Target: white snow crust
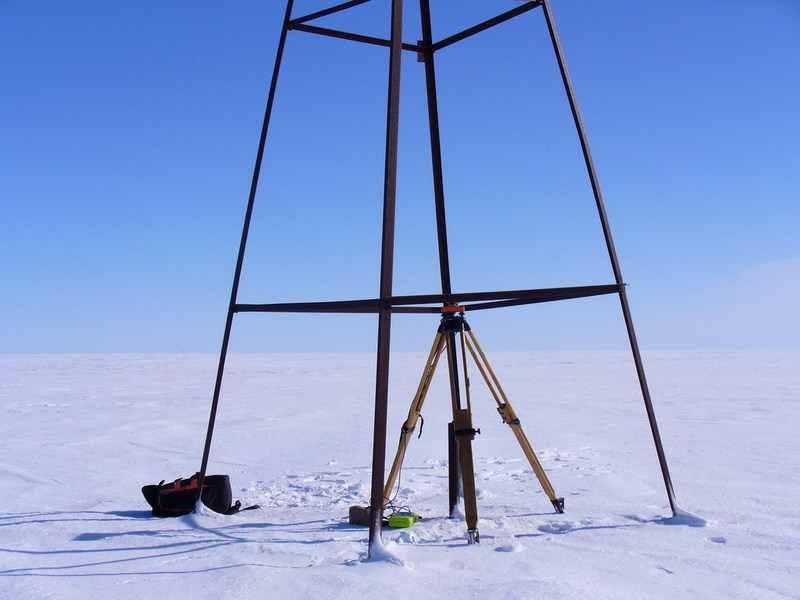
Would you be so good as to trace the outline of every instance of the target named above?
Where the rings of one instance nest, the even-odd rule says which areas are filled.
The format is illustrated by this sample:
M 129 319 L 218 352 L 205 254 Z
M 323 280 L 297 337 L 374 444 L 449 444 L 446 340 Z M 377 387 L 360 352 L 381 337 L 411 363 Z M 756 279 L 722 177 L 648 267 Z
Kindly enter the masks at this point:
M 208 510 L 170 520 L 153 517 L 140 491 L 143 485 L 192 475 L 199 467 L 218 358 L 210 355 L 0 355 L 0 490 L 0 597 L 5 599 L 278 598 L 285 600 L 316 598 L 644 599 L 800 598 L 800 468 L 800 350 L 646 352 L 645 365 L 680 508 L 674 517 L 669 509 L 632 362 L 627 352 L 567 352 L 487 353 L 557 493 L 566 498 L 566 513 L 556 515 L 477 373 L 473 374 L 474 419 L 481 432 L 474 443 L 481 544 L 466 545 L 464 520 L 447 518 L 447 454 L 445 433 L 450 405 L 442 373 L 437 375 L 425 405 L 423 437 L 411 441 L 395 500 L 423 518 L 409 529 L 386 529 L 367 560 L 367 529 L 347 523 L 348 506 L 369 503 L 375 366 L 372 354 L 232 355 L 228 360 L 208 473 L 230 474 L 235 498 L 262 508 L 226 517 Z M 397 354 L 392 357 L 387 470 L 425 359 L 423 354 Z

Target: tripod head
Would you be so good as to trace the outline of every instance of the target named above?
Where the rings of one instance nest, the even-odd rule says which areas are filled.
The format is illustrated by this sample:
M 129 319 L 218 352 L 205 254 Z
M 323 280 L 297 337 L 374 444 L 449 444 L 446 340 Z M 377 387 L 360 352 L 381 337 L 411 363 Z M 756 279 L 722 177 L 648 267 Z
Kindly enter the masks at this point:
M 465 331 L 469 331 L 471 329 L 464 316 L 465 307 L 457 305 L 447 305 L 442 308 L 442 316 L 438 331 L 440 333 L 459 333 Z

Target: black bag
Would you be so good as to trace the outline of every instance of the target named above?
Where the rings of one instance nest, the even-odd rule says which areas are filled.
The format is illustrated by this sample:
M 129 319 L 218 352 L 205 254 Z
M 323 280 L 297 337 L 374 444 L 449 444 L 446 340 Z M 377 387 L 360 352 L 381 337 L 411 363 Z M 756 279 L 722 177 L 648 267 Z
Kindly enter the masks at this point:
M 158 485 L 147 485 L 142 488 L 143 495 L 152 508 L 153 516 L 166 517 L 171 517 L 189 514 L 193 511 L 197 497 L 199 478 L 199 472 L 189 478 L 175 480 L 174 482 L 165 484 L 163 480 Z M 232 504 L 232 496 L 229 475 L 207 475 L 204 479 L 201 499 L 204 505 L 216 512 L 224 514 L 233 514 L 242 510 L 239 500 Z M 247 508 L 257 508 L 253 506 Z

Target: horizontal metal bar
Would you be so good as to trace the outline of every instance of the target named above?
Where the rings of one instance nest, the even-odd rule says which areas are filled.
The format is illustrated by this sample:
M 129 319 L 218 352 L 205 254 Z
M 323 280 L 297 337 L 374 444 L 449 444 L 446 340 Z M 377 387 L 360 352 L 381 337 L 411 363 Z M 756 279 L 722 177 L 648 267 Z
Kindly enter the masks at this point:
M 347 32 L 305 24 L 309 21 L 362 4 L 371 0 L 354 0 L 349 2 L 290 21 L 288 29 L 331 37 L 386 47 L 390 47 L 390 41 L 386 39 Z M 523 14 L 541 5 L 543 0 L 528 0 L 519 6 L 458 33 L 443 39 L 429 46 L 415 44 L 403 43 L 401 49 L 418 53 L 425 52 L 434 52 Z
M 233 312 L 290 312 L 313 313 L 377 313 L 379 309 L 379 299 L 368 299 L 367 300 L 312 302 L 286 303 L 256 304 L 236 304 Z
M 456 303 L 479 302 L 478 304 L 466 305 L 467 310 L 477 310 L 586 297 L 620 292 L 622 286 L 615 284 L 603 285 L 504 291 L 402 296 L 394 296 L 386 299 L 393 313 L 439 313 L 442 306 L 421 306 L 428 304 L 436 304 L 443 305 Z M 310 313 L 377 313 L 381 307 L 380 299 L 362 299 L 341 301 L 285 303 L 255 304 L 236 304 L 233 308 L 233 312 L 287 312 Z
M 385 39 L 362 35 L 309 25 L 303 24 L 293 24 L 290 29 L 331 37 L 386 47 L 391 47 L 390 41 Z M 409 44 L 403 43 L 401 49 L 416 52 L 420 52 L 424 49 L 416 44 Z
M 477 301 L 524 299 L 536 298 L 540 301 L 556 300 L 602 294 L 617 293 L 620 288 L 615 284 L 609 285 L 517 290 L 506 291 L 476 292 L 406 296 L 395 296 L 390 299 L 393 306 L 404 305 L 429 304 L 434 303 L 447 304 Z
M 583 293 L 579 295 L 565 295 L 558 297 L 553 296 L 549 297 L 541 297 L 521 298 L 463 305 L 467 312 L 487 309 L 498 308 L 548 302 L 588 297 L 613 293 L 617 293 L 620 289 L 616 289 L 611 291 L 597 291 L 593 293 Z M 613 287 L 618 288 L 615 284 Z
M 348 9 L 371 1 L 373 0 L 351 0 L 342 4 L 301 17 L 291 20 L 289 23 L 290 28 L 298 24 L 303 23 Z
M 522 14 L 541 5 L 542 0 L 530 0 L 525 2 L 521 5 L 502 14 L 439 41 L 433 44 L 429 50 L 436 51 L 479 33 Z

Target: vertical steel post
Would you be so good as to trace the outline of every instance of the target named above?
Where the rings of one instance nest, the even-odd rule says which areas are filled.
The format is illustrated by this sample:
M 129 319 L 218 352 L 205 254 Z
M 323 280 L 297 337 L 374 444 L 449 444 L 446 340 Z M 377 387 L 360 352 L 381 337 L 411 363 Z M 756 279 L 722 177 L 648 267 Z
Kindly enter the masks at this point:
M 425 67 L 425 77 L 431 151 L 432 171 L 437 232 L 439 262 L 442 294 L 452 294 L 446 219 L 441 144 L 436 84 L 435 65 L 429 0 L 420 0 L 420 8 L 423 55 L 422 56 Z M 451 332 L 447 334 L 447 356 L 453 414 L 461 408 L 458 379 L 458 367 L 454 352 L 455 335 Z M 461 472 L 460 464 L 458 460 L 449 468 L 449 515 L 453 515 L 457 506 L 458 493 L 460 488 Z M 455 445 L 455 439 L 448 439 L 448 446 Z M 448 437 L 453 435 L 451 426 L 448 430 Z
M 676 510 L 675 496 L 667 463 L 661 440 L 636 336 L 619 264 L 611 233 L 605 208 L 587 138 L 562 49 L 548 0 L 542 0 L 542 6 L 544 14 L 579 138 L 604 235 L 608 253 L 616 282 L 619 286 L 619 298 L 641 390 L 670 506 L 674 517 Z
M 390 298 L 392 294 L 398 149 L 403 9 L 403 0 L 392 0 L 390 47 L 384 182 L 382 243 L 381 258 L 376 377 L 370 512 L 369 552 L 371 556 L 374 543 L 381 543 L 386 443 L 389 367 L 390 355 L 391 310 Z
M 273 70 L 250 189 L 235 270 L 218 366 L 203 455 L 199 475 L 197 500 L 199 501 L 208 464 L 210 450 L 218 407 L 225 364 L 231 332 L 243 264 L 258 184 L 275 95 L 293 4 L 293 0 L 287 0 L 287 4 Z
M 429 0 L 420 0 L 420 10 L 422 26 L 422 45 L 425 50 L 422 54 L 425 67 L 425 75 L 431 149 L 432 171 L 436 217 L 439 258 L 442 293 L 447 294 L 452 292 L 448 249 L 441 146 L 435 68 Z

